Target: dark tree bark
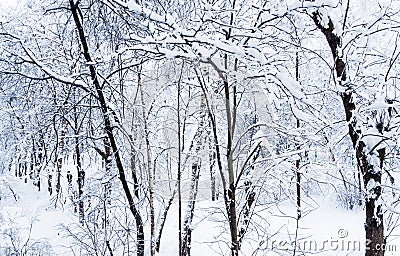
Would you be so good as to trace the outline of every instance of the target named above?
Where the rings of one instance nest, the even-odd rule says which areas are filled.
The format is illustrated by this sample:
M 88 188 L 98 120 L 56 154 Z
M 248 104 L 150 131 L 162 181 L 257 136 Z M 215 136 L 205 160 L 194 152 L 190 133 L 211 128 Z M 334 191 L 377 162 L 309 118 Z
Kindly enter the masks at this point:
M 180 113 L 181 107 L 180 109 L 181 89 L 181 80 L 180 82 L 181 76 L 178 82 L 178 86 L 177 103 L 177 117 L 178 139 L 178 153 L 177 180 L 178 202 L 178 238 L 179 246 L 178 250 L 179 252 L 179 256 L 182 256 L 182 203 L 181 184 L 181 172 L 182 150 L 182 145 L 180 144 L 183 144 L 181 140 L 181 120 Z
M 167 215 L 171 206 L 176 193 L 176 191 L 175 190 L 168 202 L 163 212 L 159 229 L 157 232 L 157 235 L 155 243 L 155 248 L 156 252 L 159 252 L 160 250 L 161 243 L 161 239 L 163 232 L 163 228 L 164 228 L 167 217 Z
M 111 146 L 107 137 L 106 136 L 103 140 L 105 153 L 104 154 L 104 166 L 106 174 L 111 172 L 112 154 L 112 151 Z M 105 197 L 107 198 L 107 202 L 110 206 L 111 205 L 111 201 L 112 185 L 111 181 L 108 181 L 106 184 L 105 193 Z M 139 198 L 138 195 L 137 198 Z
M 140 95 L 142 107 L 142 115 L 145 133 L 146 154 L 147 160 L 148 185 L 148 190 L 149 194 L 148 197 L 149 201 L 150 221 L 150 255 L 153 256 L 155 255 L 155 221 L 154 198 L 154 193 L 153 189 L 154 183 L 154 174 L 152 168 L 151 150 L 150 145 L 149 135 L 150 133 L 148 128 L 146 111 L 144 97 L 143 86 L 141 76 L 141 67 L 137 67 L 138 85 L 138 90 L 140 91 Z
M 136 166 L 136 154 L 137 154 L 133 145 L 134 139 L 132 135 L 129 136 L 131 145 L 130 158 L 131 171 L 132 177 L 134 184 L 134 193 L 137 198 L 139 198 L 139 186 L 137 173 Z
M 84 222 L 84 208 L 83 195 L 84 177 L 82 168 L 80 151 L 79 146 L 79 141 L 77 133 L 75 136 L 75 149 L 76 161 L 78 177 L 77 184 L 78 182 L 78 198 L 79 204 L 78 202 L 79 208 L 78 206 L 79 212 L 79 220 L 82 225 Z
M 74 129 L 75 137 L 75 150 L 76 164 L 78 177 L 77 181 L 78 187 L 78 201 L 79 217 L 79 221 L 82 225 L 84 222 L 84 206 L 83 197 L 84 175 L 84 170 L 82 169 L 81 156 L 79 144 L 79 133 L 78 114 L 75 106 L 74 108 L 74 121 L 75 125 Z
M 52 176 L 50 173 L 48 176 L 48 191 L 51 196 L 53 192 L 52 183 Z
M 385 251 L 380 249 L 385 246 L 384 228 L 382 207 L 378 202 L 381 196 L 381 180 L 383 163 L 385 156 L 385 148 L 378 150 L 380 166 L 375 166 L 368 161 L 369 157 L 368 154 L 373 154 L 373 152 L 368 152 L 365 143 L 360 140 L 362 135 L 360 131 L 356 129 L 357 121 L 353 115 L 353 111 L 356 109 L 353 100 L 353 89 L 348 87 L 346 91 L 340 94 L 342 101 L 348 126 L 349 135 L 352 141 L 353 147 L 356 152 L 357 164 L 363 176 L 364 188 L 368 190 L 365 196 L 366 218 L 365 223 L 366 241 L 367 246 L 365 256 L 383 256 Z M 339 56 L 339 49 L 341 42 L 341 38 L 334 33 L 334 25 L 330 17 L 326 28 L 321 23 L 321 15 L 318 11 L 313 13 L 312 17 L 316 25 L 324 35 L 330 47 L 335 64 L 335 68 L 336 74 L 339 79 L 339 84 L 343 86 L 346 79 L 345 63 L 342 56 Z M 374 183 L 373 191 L 368 191 L 370 182 Z M 377 126 L 382 125 L 382 123 L 378 123 Z
M 301 216 L 301 179 L 300 166 L 301 158 L 300 158 L 296 160 L 296 193 L 297 213 L 297 222 L 298 222 Z M 299 59 L 298 52 L 296 52 L 296 80 L 298 83 L 300 79 L 299 68 Z M 298 118 L 296 121 L 296 128 L 300 128 L 300 121 Z M 299 149 L 300 151 L 301 147 L 298 143 L 297 148 L 298 151 Z
M 66 132 L 67 126 L 67 122 L 64 116 L 64 110 L 62 110 L 63 115 L 62 120 L 62 125 L 60 137 L 60 142 L 58 146 L 59 146 L 60 152 L 58 156 L 57 163 L 56 189 L 57 197 L 58 200 L 59 199 L 61 191 L 61 170 L 63 165 L 63 161 L 65 142 Z M 57 204 L 57 199 L 56 201 Z
M 120 180 L 131 211 L 136 222 L 137 232 L 137 256 L 144 256 L 144 235 L 143 222 L 139 212 L 136 208 L 135 203 L 127 182 L 123 165 L 120 157 L 119 152 L 113 131 L 111 120 L 108 113 L 109 111 L 105 97 L 96 72 L 95 65 L 91 64 L 89 66 L 90 75 L 97 93 L 98 99 L 103 116 L 104 122 L 104 127 L 108 137 L 111 146 L 118 171 Z M 69 0 L 72 15 L 79 35 L 79 39 L 82 47 L 85 60 L 89 63 L 93 63 L 89 50 L 89 48 L 79 14 L 79 9 L 78 7 L 79 1 L 75 3 L 73 0 Z
M 205 100 L 208 115 L 212 130 L 217 164 L 223 188 L 223 194 L 226 212 L 227 213 L 231 237 L 231 256 L 237 256 L 239 251 L 237 220 L 236 216 L 235 187 L 235 183 L 233 170 L 232 144 L 232 119 L 230 107 L 229 88 L 229 84 L 221 70 L 209 58 L 209 62 L 218 73 L 219 76 L 224 83 L 225 98 L 226 102 L 226 107 L 228 126 L 228 143 L 227 154 L 229 178 L 228 177 L 229 187 L 225 177 L 222 164 L 222 158 L 220 146 L 217 133 L 217 125 L 215 116 L 212 111 L 206 95 Z M 207 95 L 204 81 L 201 78 L 199 73 L 195 68 L 195 72 L 200 85 L 204 94 Z
M 210 139 L 209 146 L 209 162 L 210 176 L 211 194 L 211 200 L 213 201 L 217 200 L 216 191 L 216 178 L 215 167 L 216 155 L 212 141 L 212 137 L 210 133 L 209 136 L 209 141 Z

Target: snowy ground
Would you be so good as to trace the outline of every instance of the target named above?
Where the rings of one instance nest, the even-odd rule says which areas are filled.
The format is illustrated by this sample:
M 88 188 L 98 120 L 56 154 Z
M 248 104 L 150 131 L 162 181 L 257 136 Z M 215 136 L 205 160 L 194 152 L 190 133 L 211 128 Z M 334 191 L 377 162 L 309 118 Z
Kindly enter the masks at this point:
M 27 248 L 31 253 L 37 247 L 37 254 L 27 255 L 80 255 L 79 248 L 73 245 L 73 240 L 62 232 L 61 225 L 77 223 L 78 219 L 70 207 L 54 209 L 54 203 L 50 201 L 47 191 L 38 192 L 34 186 L 10 175 L 3 174 L 1 178 L 0 223 L 0 255 L 11 255 L 13 249 L 22 253 Z M 334 205 L 338 205 L 328 196 L 316 200 L 314 208 L 304 213 L 299 223 L 298 236 L 298 255 L 346 255 L 359 256 L 364 255 L 365 248 L 363 226 L 364 211 L 360 210 L 348 211 Z M 295 239 L 296 223 L 296 208 L 288 201 L 270 207 L 257 209 L 254 219 L 258 218 L 264 232 L 256 234 L 255 232 L 249 233 L 243 245 L 242 255 L 262 255 L 273 256 L 293 254 L 293 243 Z M 229 233 L 223 213 L 218 209 L 223 209 L 222 205 L 209 201 L 201 201 L 196 204 L 192 249 L 192 256 L 209 255 L 229 255 L 229 247 L 225 241 L 229 241 Z M 160 256 L 177 255 L 178 240 L 177 215 L 176 201 L 170 210 L 164 231 Z M 398 229 L 388 239 L 389 249 L 385 255 L 397 255 L 400 250 L 400 242 Z
M 22 254 L 27 250 L 32 251 L 39 250 L 37 255 L 73 255 L 67 247 L 68 243 L 68 239 L 60 236 L 59 224 L 71 222 L 73 217 L 69 212 L 61 209 L 54 209 L 54 207 L 50 202 L 50 198 L 47 191 L 38 192 L 37 189 L 30 182 L 26 184 L 21 180 L 10 175 L 2 174 L 1 179 L 0 194 L 2 198 L 0 202 L 0 241 L 1 255 L 11 255 L 17 251 Z

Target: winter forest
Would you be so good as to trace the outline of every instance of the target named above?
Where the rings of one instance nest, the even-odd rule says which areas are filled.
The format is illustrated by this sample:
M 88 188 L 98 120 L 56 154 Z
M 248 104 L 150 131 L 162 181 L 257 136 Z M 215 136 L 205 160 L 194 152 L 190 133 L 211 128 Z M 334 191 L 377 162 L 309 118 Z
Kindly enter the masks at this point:
M 0 0 L 0 255 L 11 256 L 87 255 L 184 256 L 217 255 L 242 256 L 279 256 L 340 255 L 367 256 L 400 255 L 400 0 L 104 0 L 23 0 L 11 2 Z

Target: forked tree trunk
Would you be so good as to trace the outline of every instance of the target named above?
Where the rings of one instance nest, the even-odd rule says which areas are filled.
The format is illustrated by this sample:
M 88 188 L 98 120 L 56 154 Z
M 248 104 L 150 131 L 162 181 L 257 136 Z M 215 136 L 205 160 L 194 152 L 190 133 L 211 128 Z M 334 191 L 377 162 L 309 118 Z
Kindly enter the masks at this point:
M 228 139 L 227 148 L 227 154 L 226 154 L 228 165 L 228 181 L 226 180 L 223 169 L 221 151 L 218 140 L 217 130 L 217 126 L 214 114 L 212 112 L 207 97 L 205 96 L 205 101 L 209 118 L 211 125 L 214 142 L 216 157 L 223 190 L 224 202 L 229 224 L 231 239 L 231 243 L 230 247 L 232 256 L 237 256 L 239 252 L 238 235 L 238 230 L 236 210 L 236 198 L 235 175 L 233 165 L 233 145 L 232 141 L 234 132 L 235 120 L 232 116 L 229 84 L 226 76 L 210 58 L 209 62 L 220 78 L 223 82 L 225 95 L 225 104 L 228 127 L 227 135 Z M 203 91 L 204 95 L 207 95 L 204 82 L 197 71 L 195 70 L 197 78 Z M 225 56 L 225 62 L 227 62 L 227 56 Z M 237 104 L 233 104 L 235 109 Z M 234 116 L 236 111 L 233 112 Z
M 225 198 L 228 211 L 228 215 L 231 237 L 231 252 L 232 256 L 237 256 L 239 251 L 238 234 L 237 218 L 236 209 L 236 196 L 235 175 L 233 161 L 233 140 L 235 124 L 235 111 L 231 111 L 230 87 L 226 76 L 221 73 L 219 69 L 215 65 L 215 67 L 219 72 L 221 79 L 223 79 L 225 96 L 225 104 L 227 123 L 228 128 L 227 133 L 227 154 L 228 176 L 228 185 Z M 225 64 L 227 61 L 227 57 L 225 54 Z M 237 105 L 233 104 L 233 108 L 235 109 Z

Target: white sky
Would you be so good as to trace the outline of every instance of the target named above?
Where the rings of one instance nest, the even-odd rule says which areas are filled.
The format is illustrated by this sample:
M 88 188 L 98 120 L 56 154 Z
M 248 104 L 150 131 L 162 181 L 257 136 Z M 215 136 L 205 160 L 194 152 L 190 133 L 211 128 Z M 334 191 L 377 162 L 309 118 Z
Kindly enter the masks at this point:
M 0 5 L 4 7 L 5 6 L 11 6 L 16 4 L 17 2 L 17 0 L 0 0 Z
M 26 1 L 27 0 L 0 0 L 0 23 L 3 19 L 3 18 L 9 15 L 11 15 L 19 9 L 22 9 L 19 7 L 22 7 Z
M 0 11 L 1 9 L 3 13 L 1 14 L 6 14 L 10 12 L 14 11 L 17 9 L 21 9 L 18 7 L 22 7 L 26 2 L 26 0 L 0 0 Z
M 11 4 L 11 3 L 16 1 L 12 0 L 1 0 L 0 3 L 0 5 L 4 5 L 2 6 L 6 5 Z

